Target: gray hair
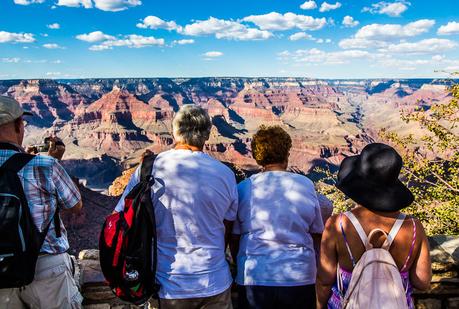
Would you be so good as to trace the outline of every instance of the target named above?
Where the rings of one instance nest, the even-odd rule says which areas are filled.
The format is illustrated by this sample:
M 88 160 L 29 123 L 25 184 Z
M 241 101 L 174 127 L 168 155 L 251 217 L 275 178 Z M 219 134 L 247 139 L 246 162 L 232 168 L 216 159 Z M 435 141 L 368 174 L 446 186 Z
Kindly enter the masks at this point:
M 174 139 L 178 142 L 185 143 L 191 146 L 202 148 L 207 140 L 209 139 L 212 123 L 207 111 L 200 107 L 193 104 L 182 106 L 175 116 L 172 122 Z

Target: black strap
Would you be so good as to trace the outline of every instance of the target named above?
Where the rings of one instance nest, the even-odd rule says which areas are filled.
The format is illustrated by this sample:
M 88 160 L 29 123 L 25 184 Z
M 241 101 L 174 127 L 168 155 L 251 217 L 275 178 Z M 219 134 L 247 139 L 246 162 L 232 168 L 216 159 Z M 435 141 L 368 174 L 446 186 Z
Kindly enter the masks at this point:
M 61 229 L 61 222 L 59 213 L 60 211 L 59 206 L 56 206 L 56 210 L 53 218 L 55 230 L 56 237 L 59 238 L 62 236 Z
M 152 155 L 145 156 L 142 162 L 141 167 L 140 179 L 142 182 L 145 181 L 149 181 L 151 180 L 152 172 L 153 165 L 156 158 L 156 155 L 152 154 Z
M 22 149 L 19 147 L 11 143 L 0 142 L 0 149 L 5 150 L 14 150 L 12 151 L 22 152 Z
M 30 154 L 22 153 L 16 153 L 7 160 L 0 168 L 1 169 L 8 170 L 17 173 L 25 167 L 35 156 Z

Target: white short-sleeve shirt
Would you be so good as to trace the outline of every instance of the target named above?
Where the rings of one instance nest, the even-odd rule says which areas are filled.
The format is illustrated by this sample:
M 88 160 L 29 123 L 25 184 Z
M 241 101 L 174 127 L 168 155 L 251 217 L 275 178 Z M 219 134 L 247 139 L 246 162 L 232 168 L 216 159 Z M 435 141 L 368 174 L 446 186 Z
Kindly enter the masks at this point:
M 239 199 L 239 205 L 238 216 L 233 233 L 241 235 L 240 246 L 237 260 L 238 270 L 236 282 L 241 285 L 286 286 L 294 286 L 314 284 L 316 279 L 316 260 L 311 233 L 322 233 L 324 228 L 319 204 L 313 183 L 306 177 L 288 172 L 274 171 L 257 174 L 242 182 L 238 185 Z
M 186 150 L 171 150 L 159 154 L 154 163 L 153 174 L 155 181 L 153 188 L 153 199 L 157 223 L 158 239 L 158 268 L 156 278 L 161 285 L 160 298 L 175 299 L 206 297 L 217 295 L 229 288 L 232 283 L 232 279 L 225 256 L 225 242 L 224 237 L 225 231 L 224 220 L 232 221 L 236 219 L 238 200 L 237 187 L 234 173 L 226 166 L 205 153 Z M 125 196 L 139 181 L 139 168 L 131 179 L 125 191 Z M 124 206 L 124 195 L 115 209 L 120 212 Z

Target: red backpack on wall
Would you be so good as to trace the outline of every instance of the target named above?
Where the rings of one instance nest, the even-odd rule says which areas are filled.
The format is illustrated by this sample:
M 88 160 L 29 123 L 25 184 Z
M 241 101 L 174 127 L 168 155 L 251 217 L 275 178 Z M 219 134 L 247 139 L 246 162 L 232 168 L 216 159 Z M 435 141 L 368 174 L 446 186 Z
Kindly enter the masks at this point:
M 156 282 L 157 256 L 157 240 L 155 216 L 151 196 L 154 179 L 151 174 L 155 156 L 151 155 L 144 158 L 141 167 L 140 183 L 131 190 L 126 197 L 123 211 L 108 216 L 103 226 L 99 241 L 100 261 L 102 272 L 116 296 L 125 301 L 138 305 L 146 303 L 151 297 L 158 298 L 159 286 Z

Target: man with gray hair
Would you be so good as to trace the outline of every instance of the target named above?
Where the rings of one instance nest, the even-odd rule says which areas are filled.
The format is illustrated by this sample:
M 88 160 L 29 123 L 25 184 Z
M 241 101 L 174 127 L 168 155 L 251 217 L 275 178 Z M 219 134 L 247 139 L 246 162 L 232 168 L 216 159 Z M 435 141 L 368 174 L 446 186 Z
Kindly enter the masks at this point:
M 232 229 L 232 223 L 236 218 L 238 203 L 237 187 L 234 173 L 226 166 L 203 152 L 204 144 L 209 138 L 212 125 L 211 120 L 206 111 L 195 105 L 185 105 L 178 112 L 173 121 L 173 133 L 176 144 L 174 149 L 159 154 L 154 162 L 152 174 L 155 179 L 152 196 L 156 218 L 158 238 L 158 266 L 156 278 L 161 287 L 159 294 L 161 309 L 174 308 L 192 309 L 197 308 L 219 309 L 232 308 L 230 288 L 232 284 L 232 279 L 225 256 L 227 241 Z M 125 196 L 139 183 L 140 169 L 138 169 L 132 177 L 115 210 L 123 211 Z

